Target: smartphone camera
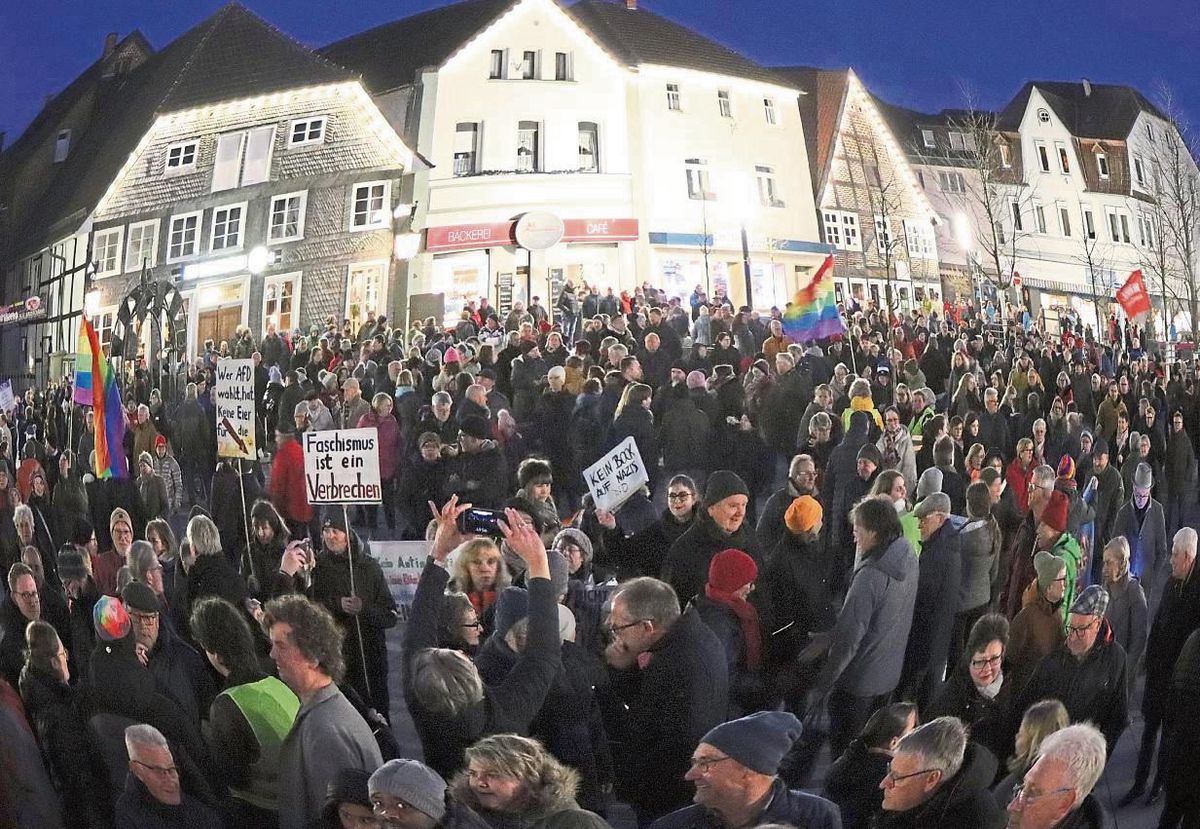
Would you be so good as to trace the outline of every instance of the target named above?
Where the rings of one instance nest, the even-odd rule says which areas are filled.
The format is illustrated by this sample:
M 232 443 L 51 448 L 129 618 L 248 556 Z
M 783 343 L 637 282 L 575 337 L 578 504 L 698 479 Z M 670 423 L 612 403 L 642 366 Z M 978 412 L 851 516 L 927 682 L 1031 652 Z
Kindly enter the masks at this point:
M 473 508 L 463 512 L 458 518 L 459 528 L 461 533 L 493 537 L 497 537 L 501 535 L 498 521 L 503 517 L 502 511 L 479 508 Z

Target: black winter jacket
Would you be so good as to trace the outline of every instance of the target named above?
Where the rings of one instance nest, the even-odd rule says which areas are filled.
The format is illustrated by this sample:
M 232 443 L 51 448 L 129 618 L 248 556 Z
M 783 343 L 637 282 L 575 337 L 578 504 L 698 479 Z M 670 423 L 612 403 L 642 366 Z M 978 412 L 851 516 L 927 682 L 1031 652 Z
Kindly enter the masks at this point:
M 709 564 L 713 556 L 722 551 L 731 548 L 740 550 L 752 556 L 761 568 L 763 561 L 753 528 L 747 519 L 734 534 L 727 535 L 718 528 L 702 507 L 698 507 L 698 516 L 690 528 L 671 545 L 662 569 L 662 579 L 670 583 L 682 603 L 701 593 L 707 581 Z
M 903 812 L 878 811 L 872 825 L 880 829 L 1001 829 L 1007 825 L 1005 809 L 997 804 L 989 789 L 996 774 L 999 761 L 984 748 L 974 743 L 968 743 L 961 768 L 953 777 L 943 783 L 929 800 L 917 807 Z

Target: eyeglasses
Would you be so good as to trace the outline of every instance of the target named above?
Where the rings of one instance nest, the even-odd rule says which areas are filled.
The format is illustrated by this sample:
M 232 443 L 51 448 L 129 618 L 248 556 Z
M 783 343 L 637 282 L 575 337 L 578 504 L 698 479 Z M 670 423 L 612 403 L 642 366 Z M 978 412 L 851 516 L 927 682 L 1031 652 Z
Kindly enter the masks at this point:
M 482 628 L 482 623 L 478 621 L 468 623 L 462 623 L 460 626 L 464 628 Z
M 1079 626 L 1075 626 L 1069 625 L 1067 629 L 1069 635 L 1082 635 L 1097 624 L 1098 620 L 1096 620 L 1085 625 Z
M 155 766 L 136 760 L 131 760 L 132 763 L 141 766 L 147 770 L 162 777 L 178 777 L 179 771 L 175 766 L 167 767 L 161 767 Z
M 609 624 L 605 625 L 605 629 L 611 634 L 613 634 L 646 622 L 651 620 L 645 619 L 639 619 L 623 625 L 615 625 Z
M 685 500 L 693 494 L 685 491 L 685 492 L 668 493 L 667 497 L 670 500 Z
M 1027 805 L 1041 799 L 1057 794 L 1074 791 L 1069 787 L 1061 787 L 1048 792 L 1037 794 L 1028 794 L 1026 784 L 1022 783 L 1014 786 L 1012 800 L 1015 802 L 1019 802 L 1023 805 Z
M 14 595 L 27 601 L 31 601 L 39 597 L 39 593 L 36 591 L 16 592 Z
M 703 774 L 709 773 L 712 767 L 731 758 L 727 756 L 716 758 L 691 758 L 690 763 L 691 767 L 698 770 Z
M 997 665 L 1002 661 L 1002 655 L 995 656 L 981 659 L 972 659 L 970 663 L 971 667 L 978 669 L 980 669 Z
M 897 775 L 891 767 L 889 766 L 884 778 L 885 780 L 890 778 L 894 784 L 898 784 L 910 778 L 940 770 L 938 769 L 926 769 L 917 771 L 907 774 Z

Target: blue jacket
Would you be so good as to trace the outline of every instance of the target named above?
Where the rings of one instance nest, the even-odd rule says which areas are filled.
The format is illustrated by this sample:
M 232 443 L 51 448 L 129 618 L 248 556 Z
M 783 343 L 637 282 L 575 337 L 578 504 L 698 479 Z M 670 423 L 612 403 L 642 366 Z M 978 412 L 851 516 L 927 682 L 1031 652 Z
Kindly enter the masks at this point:
M 841 829 L 841 820 L 838 808 L 829 800 L 797 790 L 790 790 L 783 781 L 777 778 L 772 787 L 766 807 L 756 820 L 752 821 L 752 825 L 779 824 L 810 829 Z M 725 829 L 718 816 L 696 803 L 664 816 L 651 824 L 650 829 Z

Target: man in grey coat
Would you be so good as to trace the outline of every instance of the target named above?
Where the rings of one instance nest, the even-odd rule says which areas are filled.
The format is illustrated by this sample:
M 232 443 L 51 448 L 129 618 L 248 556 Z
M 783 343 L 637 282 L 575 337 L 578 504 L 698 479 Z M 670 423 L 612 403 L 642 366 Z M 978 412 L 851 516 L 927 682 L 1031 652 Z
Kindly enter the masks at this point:
M 301 704 L 295 721 L 280 749 L 279 803 L 281 829 L 305 829 L 320 817 L 328 785 L 339 771 L 350 767 L 372 773 L 382 764 L 382 756 L 370 728 L 335 684 L 345 669 L 341 652 L 342 634 L 328 611 L 300 595 L 286 595 L 269 602 L 262 620 L 270 638 L 272 656 L 283 682 L 297 695 Z
M 1143 584 L 1151 605 L 1151 616 L 1156 608 L 1168 573 L 1168 548 L 1164 509 L 1159 501 L 1151 497 L 1153 478 L 1151 468 L 1146 463 L 1139 463 L 1133 475 L 1131 496 L 1117 511 L 1112 537 L 1124 537 L 1129 547 L 1129 573 Z

